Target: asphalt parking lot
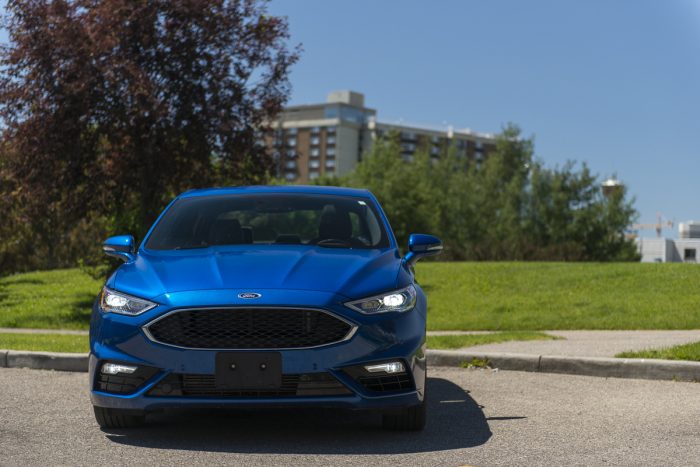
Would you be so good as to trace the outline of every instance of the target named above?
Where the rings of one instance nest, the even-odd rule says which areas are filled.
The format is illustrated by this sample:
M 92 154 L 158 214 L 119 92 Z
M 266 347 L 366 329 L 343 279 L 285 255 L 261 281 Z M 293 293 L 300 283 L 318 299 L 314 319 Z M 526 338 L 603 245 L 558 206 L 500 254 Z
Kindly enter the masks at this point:
M 152 417 L 148 426 L 135 430 L 100 430 L 94 422 L 87 392 L 86 374 L 17 369 L 0 369 L 0 465 L 194 464 L 275 465 L 543 465 L 602 465 L 700 465 L 700 384 L 482 370 L 431 368 L 429 386 L 430 408 L 428 426 L 423 433 L 397 433 L 381 431 L 378 415 L 328 411 L 240 412 L 183 412 L 165 413 Z

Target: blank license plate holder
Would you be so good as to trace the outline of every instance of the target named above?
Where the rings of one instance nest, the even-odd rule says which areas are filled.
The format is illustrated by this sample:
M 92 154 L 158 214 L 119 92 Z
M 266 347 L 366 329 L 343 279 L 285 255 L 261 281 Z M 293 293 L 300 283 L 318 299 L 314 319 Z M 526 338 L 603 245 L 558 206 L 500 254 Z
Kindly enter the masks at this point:
M 280 388 L 282 381 L 282 358 L 280 352 L 220 352 L 216 354 L 215 369 L 215 380 L 217 388 L 226 389 L 269 389 Z

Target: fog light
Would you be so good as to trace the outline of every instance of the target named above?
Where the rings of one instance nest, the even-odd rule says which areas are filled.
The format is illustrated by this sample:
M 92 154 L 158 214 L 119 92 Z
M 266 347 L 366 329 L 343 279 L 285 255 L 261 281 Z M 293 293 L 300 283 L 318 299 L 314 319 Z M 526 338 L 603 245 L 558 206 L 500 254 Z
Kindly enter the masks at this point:
M 102 374 L 114 375 L 122 373 L 123 374 L 131 374 L 135 372 L 138 368 L 137 366 L 133 366 L 111 363 L 104 363 L 101 370 Z
M 381 372 L 389 374 L 399 373 L 403 373 L 405 370 L 404 365 L 400 362 L 390 362 L 381 364 L 373 365 L 369 365 L 364 367 L 368 372 L 373 373 L 377 373 Z

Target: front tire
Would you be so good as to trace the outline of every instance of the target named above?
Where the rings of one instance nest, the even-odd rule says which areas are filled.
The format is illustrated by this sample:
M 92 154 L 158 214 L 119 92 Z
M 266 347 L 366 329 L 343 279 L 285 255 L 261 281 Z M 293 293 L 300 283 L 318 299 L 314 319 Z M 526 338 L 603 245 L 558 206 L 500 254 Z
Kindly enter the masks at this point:
M 425 396 L 421 404 L 403 409 L 400 412 L 384 414 L 382 422 L 384 428 L 388 430 L 399 431 L 419 431 L 424 429 L 427 417 L 427 401 Z
M 95 418 L 98 424 L 102 428 L 131 428 L 140 426 L 145 423 L 145 414 L 137 412 L 120 409 L 116 409 L 93 406 Z

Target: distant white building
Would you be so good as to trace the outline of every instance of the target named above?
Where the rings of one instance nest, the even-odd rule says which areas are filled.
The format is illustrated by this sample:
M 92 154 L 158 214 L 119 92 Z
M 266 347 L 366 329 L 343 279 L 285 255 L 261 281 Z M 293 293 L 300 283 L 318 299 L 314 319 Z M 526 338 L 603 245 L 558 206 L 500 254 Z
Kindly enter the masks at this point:
M 697 253 L 700 249 L 700 222 L 691 221 L 687 223 L 681 223 L 679 226 L 679 239 L 657 238 L 639 238 L 636 240 L 639 251 L 642 257 L 641 262 L 678 262 L 697 263 L 700 255 Z

